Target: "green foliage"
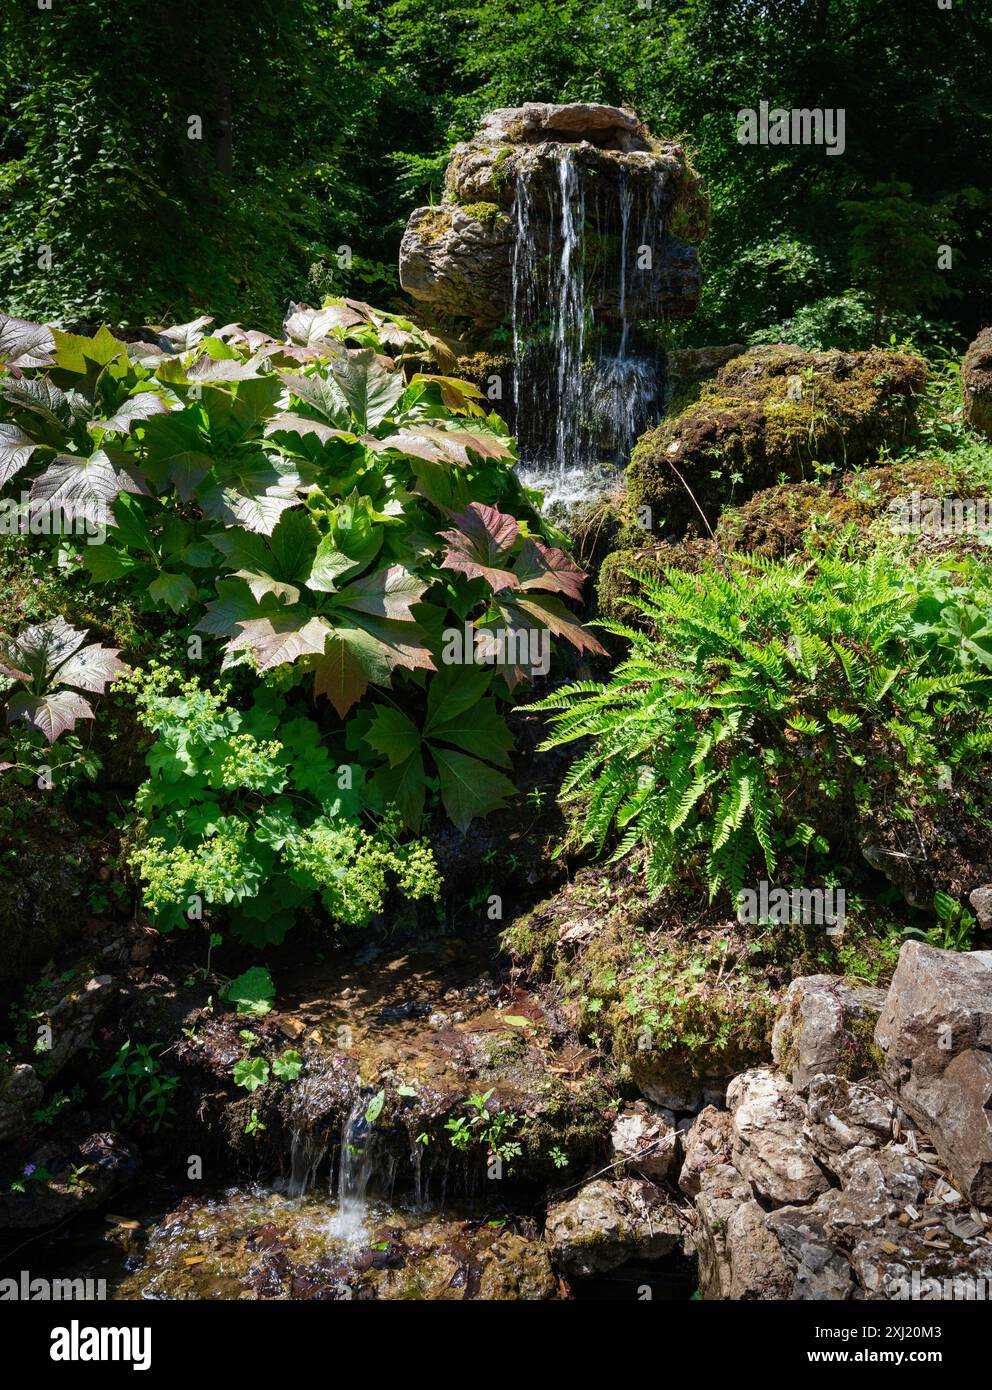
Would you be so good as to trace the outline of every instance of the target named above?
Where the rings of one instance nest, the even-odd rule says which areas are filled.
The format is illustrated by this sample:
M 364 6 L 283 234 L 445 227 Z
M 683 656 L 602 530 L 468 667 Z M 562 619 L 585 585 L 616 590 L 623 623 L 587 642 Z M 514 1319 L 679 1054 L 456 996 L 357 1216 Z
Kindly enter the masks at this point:
M 174 1110 L 172 1094 L 179 1085 L 179 1077 L 166 1072 L 155 1055 L 157 1044 L 134 1043 L 129 1039 L 120 1048 L 112 1065 L 98 1077 L 107 1084 L 103 1098 L 114 1103 L 116 1123 L 126 1126 L 136 1123 L 156 1132 L 164 1121 Z
M 8 319 L 0 336 L 9 371 L 0 370 L 0 482 L 29 487 L 30 505 L 62 529 L 88 531 L 83 564 L 94 580 L 127 595 L 200 643 L 218 644 L 222 669 L 238 668 L 310 690 L 343 720 L 374 690 L 397 689 L 398 705 L 368 710 L 350 736 L 352 749 L 371 748 L 384 759 L 373 780 L 378 796 L 395 800 L 409 829 L 420 828 L 428 779 L 417 747 L 400 758 L 388 724 L 403 709 L 429 721 L 420 725 L 438 776 L 442 802 L 458 826 L 505 803 L 513 785 L 490 764 L 505 768 L 510 738 L 496 702 L 533 673 L 535 645 L 563 639 L 581 650 L 599 649 L 561 600 L 580 598 L 583 575 L 565 555 L 541 539 L 542 526 L 513 470 L 514 452 L 502 421 L 479 405 L 479 388 L 448 376 L 412 370 L 432 357 L 449 361 L 444 344 L 405 319 L 350 300 L 293 309 L 282 342 L 232 325 L 206 338 L 206 318 L 170 329 L 170 354 L 139 343 L 130 351 L 104 329 L 90 339 Z M 449 635 L 468 632 L 460 680 L 447 671 Z M 506 632 L 515 640 L 509 657 L 499 639 Z
M 268 1061 L 261 1057 L 241 1058 L 234 1066 L 233 1077 L 235 1084 L 252 1094 L 270 1080 L 270 1069 Z
M 301 909 L 321 905 L 335 922 L 363 926 L 382 907 L 392 880 L 411 898 L 436 897 L 439 885 L 432 854 L 420 841 L 400 845 L 396 817 L 388 812 L 367 831 L 361 824 L 372 808 L 360 765 L 337 761 L 317 722 L 295 711 L 282 694 L 263 684 L 244 712 L 228 703 L 228 689 L 207 690 L 158 666 L 130 678 L 144 723 L 158 735 L 147 757 L 151 776 L 138 792 L 137 803 L 145 830 L 130 860 L 143 881 L 145 904 L 162 930 L 184 927 L 201 915 L 201 904 L 227 912 L 239 937 L 257 945 L 280 942 Z M 269 975 L 256 966 L 226 991 L 241 1011 L 263 1011 L 272 993 Z
M 245 1013 L 263 1015 L 271 1011 L 272 1002 L 275 997 L 275 987 L 270 973 L 265 967 L 253 966 L 228 985 L 224 992 L 223 997 L 236 1005 L 238 1013 Z
M 300 1053 L 294 1049 L 289 1049 L 272 1061 L 272 1072 L 276 1079 L 287 1082 L 292 1082 L 298 1079 L 302 1071 L 303 1059 Z
M 917 937 L 940 949 L 958 951 L 967 951 L 971 949 L 976 921 L 975 917 L 956 900 L 946 893 L 938 892 L 934 899 L 934 910 L 938 919 L 937 926 L 927 929 L 911 926 L 903 929 L 901 935 Z
M 563 797 L 582 806 L 582 840 L 601 852 L 614 829 L 619 837 L 617 859 L 638 847 L 644 851 L 648 886 L 655 895 L 676 879 L 703 879 L 711 898 L 722 888 L 735 898 L 758 858 L 769 877 L 781 858 L 841 846 L 872 813 L 876 797 L 887 798 L 891 813 L 912 818 L 912 803 L 935 803 L 942 794 L 934 784 L 934 767 L 953 766 L 966 786 L 992 748 L 989 675 L 966 645 L 946 642 L 947 610 L 982 603 L 988 583 L 965 571 L 950 594 L 947 573 L 931 563 L 911 571 L 903 560 L 880 549 L 863 558 L 850 556 L 844 538 L 804 564 L 734 556 L 695 575 L 667 569 L 662 580 L 639 575 L 642 592 L 628 601 L 649 623 L 650 633 L 609 622 L 606 630 L 629 639 L 632 651 L 603 685 L 588 680 L 567 686 L 529 708 L 555 711 L 544 748 L 589 739 L 564 782 Z
M 464 1154 L 480 1144 L 488 1152 L 506 1162 L 520 1156 L 522 1149 L 520 1142 L 507 1137 L 518 1123 L 518 1117 L 502 1110 L 490 1111 L 489 1102 L 494 1093 L 491 1088 L 488 1092 L 471 1095 L 464 1105 L 468 1115 L 450 1117 L 445 1123 L 451 1146 Z

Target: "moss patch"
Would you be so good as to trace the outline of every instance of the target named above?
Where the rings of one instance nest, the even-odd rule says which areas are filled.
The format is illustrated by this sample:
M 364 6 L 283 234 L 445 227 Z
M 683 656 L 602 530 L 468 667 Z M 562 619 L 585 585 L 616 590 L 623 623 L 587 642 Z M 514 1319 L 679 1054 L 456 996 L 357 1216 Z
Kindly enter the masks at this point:
M 815 464 L 844 467 L 872 461 L 882 448 L 907 441 L 915 426 L 916 398 L 927 378 L 923 359 L 895 352 L 809 353 L 788 345 L 753 349 L 727 363 L 702 389 L 697 404 L 643 436 L 635 448 L 627 474 L 629 514 L 649 512 L 651 528 L 657 535 L 680 536 L 698 522 L 697 502 L 712 526 L 725 508 L 779 482 L 811 480 Z

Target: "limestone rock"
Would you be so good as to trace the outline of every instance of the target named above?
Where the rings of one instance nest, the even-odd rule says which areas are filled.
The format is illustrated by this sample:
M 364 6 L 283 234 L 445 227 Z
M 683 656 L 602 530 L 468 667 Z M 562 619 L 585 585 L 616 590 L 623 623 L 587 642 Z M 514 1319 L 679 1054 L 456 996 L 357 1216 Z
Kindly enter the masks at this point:
M 731 1117 L 729 1112 L 718 1110 L 712 1106 L 707 1106 L 701 1111 L 685 1134 L 683 1140 L 685 1156 L 679 1179 L 679 1187 L 687 1197 L 695 1197 L 701 1189 L 704 1175 L 707 1170 L 729 1162 L 731 1143 Z
M 776 1203 L 789 1204 L 810 1202 L 829 1188 L 830 1183 L 803 1131 L 805 1115 L 803 1106 L 784 1076 L 766 1069 L 757 1069 L 738 1076 L 730 1085 L 727 1098 L 732 1117 L 732 1152 L 734 1165 L 749 1182 L 757 1195 Z
M 992 884 L 984 884 L 973 890 L 969 895 L 969 899 L 979 925 L 985 931 L 992 929 Z
M 629 1107 L 618 1116 L 611 1133 L 611 1141 L 614 1159 L 625 1159 L 629 1167 L 654 1182 L 673 1181 L 678 1170 L 679 1150 L 679 1136 L 674 1126 L 668 1123 L 658 1110 L 641 1101 Z
M 772 1053 L 776 1062 L 790 1077 L 797 1090 L 805 1092 L 814 1076 L 821 1074 L 838 1074 L 856 1078 L 871 1068 L 871 1030 L 886 998 L 884 991 L 846 984 L 842 979 L 826 975 L 800 977 L 792 981 L 786 993 L 772 1034 Z
M 852 1082 L 842 1077 L 821 1075 L 811 1080 L 807 1101 L 807 1115 L 804 1132 L 820 1162 L 842 1181 L 849 1177 L 852 1164 L 866 1153 L 887 1143 L 892 1136 L 896 1107 L 877 1078 L 867 1082 Z
M 586 1184 L 574 1198 L 552 1207 L 548 1214 L 544 1236 L 552 1258 L 570 1275 L 586 1277 L 615 1268 L 634 1258 L 656 1258 L 671 1253 L 680 1243 L 682 1228 L 677 1213 L 660 1191 L 649 1183 L 632 1178 L 615 1182 L 599 1179 Z
M 833 1240 L 825 1219 L 821 1200 L 811 1207 L 784 1207 L 765 1216 L 765 1224 L 777 1241 L 791 1278 L 790 1299 L 807 1301 L 842 1300 L 852 1296 L 854 1281 L 850 1264 Z
M 927 1168 L 913 1156 L 893 1148 L 887 1148 L 875 1153 L 863 1154 L 852 1164 L 841 1193 L 833 1192 L 822 1205 L 826 1210 L 826 1227 L 837 1244 L 850 1248 L 860 1239 L 882 1231 L 910 1206 L 918 1202 L 928 1177 Z
M 960 953 L 940 950 L 921 941 L 909 940 L 903 946 L 884 1010 L 877 1023 L 875 1039 L 884 1056 L 884 1074 L 910 1117 L 931 1135 L 936 1148 L 964 1195 L 980 1205 L 992 1205 L 992 952 Z

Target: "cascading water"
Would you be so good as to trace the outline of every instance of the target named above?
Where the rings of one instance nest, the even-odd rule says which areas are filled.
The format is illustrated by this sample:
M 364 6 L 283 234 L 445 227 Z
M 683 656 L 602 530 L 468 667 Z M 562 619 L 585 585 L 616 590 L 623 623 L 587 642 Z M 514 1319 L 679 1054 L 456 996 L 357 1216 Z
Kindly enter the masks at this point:
M 329 1224 L 330 1233 L 349 1243 L 359 1241 L 365 1233 L 366 1195 L 373 1165 L 372 1128 L 365 1119 L 367 1101 L 359 1092 L 342 1122 L 340 1155 L 338 1173 L 338 1209 Z
M 638 347 L 630 313 L 632 280 L 646 268 L 643 258 L 657 239 L 660 206 L 658 184 L 632 180 L 623 169 L 607 187 L 601 178 L 592 182 L 573 146 L 564 145 L 556 151 L 554 178 L 544 169 L 524 170 L 517 174 L 513 207 L 512 318 L 514 357 L 513 403 L 524 481 L 543 490 L 549 503 L 569 504 L 599 494 L 626 463 L 635 440 L 651 422 L 662 397 L 660 354 Z M 545 216 L 537 216 L 537 199 L 542 187 L 548 204 Z

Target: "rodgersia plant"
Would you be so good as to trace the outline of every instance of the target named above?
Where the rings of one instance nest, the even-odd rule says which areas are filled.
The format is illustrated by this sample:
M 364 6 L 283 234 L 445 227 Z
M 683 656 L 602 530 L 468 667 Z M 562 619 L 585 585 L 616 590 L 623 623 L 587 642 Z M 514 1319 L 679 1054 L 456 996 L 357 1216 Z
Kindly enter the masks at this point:
M 7 319 L 0 343 L 0 487 L 26 488 L 30 507 L 59 530 L 84 527 L 89 533 L 83 560 L 91 576 L 204 637 L 208 661 L 277 677 L 349 723 L 352 749 L 373 772 L 378 795 L 395 802 L 408 829 L 420 829 L 428 787 L 436 783 L 444 810 L 460 826 L 503 805 L 513 788 L 505 773 L 511 741 L 499 704 L 537 669 L 532 655 L 555 643 L 600 650 L 568 609 L 585 577 L 553 542 L 514 471 L 513 443 L 475 385 L 417 367 L 451 363 L 446 346 L 407 320 L 350 300 L 336 300 L 315 311 L 299 305 L 286 321 L 283 341 L 230 324 L 209 334 L 209 318 L 168 328 L 163 346 L 121 343 L 104 329 L 89 339 Z M 468 628 L 470 639 L 454 680 L 446 669 L 446 634 Z

